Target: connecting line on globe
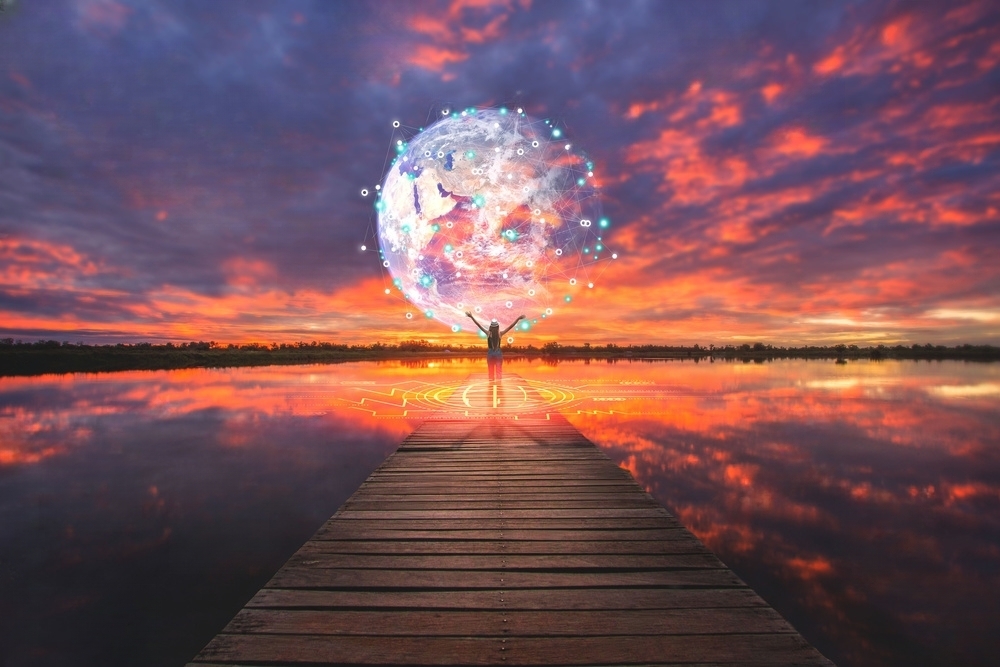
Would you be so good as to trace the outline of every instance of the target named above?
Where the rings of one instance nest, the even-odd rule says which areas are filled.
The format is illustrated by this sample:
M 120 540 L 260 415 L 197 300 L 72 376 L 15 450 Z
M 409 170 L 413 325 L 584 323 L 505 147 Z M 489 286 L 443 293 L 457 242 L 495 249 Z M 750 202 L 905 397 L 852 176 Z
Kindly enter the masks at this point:
M 426 127 L 412 128 L 392 120 L 393 131 L 382 182 L 360 193 L 373 202 L 374 232 L 370 223 L 361 250 L 378 253 L 385 294 L 408 302 L 406 319 L 419 315 L 443 322 L 454 332 L 462 331 L 467 310 L 485 319 L 507 320 L 519 312 L 528 314 L 516 329 L 524 332 L 556 314 L 583 292 L 591 290 L 617 256 L 604 240 L 612 222 L 602 212 L 594 162 L 568 139 L 561 122 L 531 118 L 522 107 L 474 108 L 457 109 L 444 105 Z

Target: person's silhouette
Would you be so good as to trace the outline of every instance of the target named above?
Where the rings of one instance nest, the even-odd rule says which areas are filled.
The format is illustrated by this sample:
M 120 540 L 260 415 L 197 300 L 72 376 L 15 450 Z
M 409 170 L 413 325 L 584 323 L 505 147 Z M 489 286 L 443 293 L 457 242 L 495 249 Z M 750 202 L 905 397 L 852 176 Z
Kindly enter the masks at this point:
M 501 337 L 516 325 L 520 320 L 526 317 L 522 314 L 505 329 L 501 331 L 497 320 L 493 319 L 490 324 L 488 330 L 481 325 L 471 313 L 467 311 L 466 314 L 487 337 L 488 348 L 487 353 L 488 372 L 490 381 L 502 380 L 502 364 Z

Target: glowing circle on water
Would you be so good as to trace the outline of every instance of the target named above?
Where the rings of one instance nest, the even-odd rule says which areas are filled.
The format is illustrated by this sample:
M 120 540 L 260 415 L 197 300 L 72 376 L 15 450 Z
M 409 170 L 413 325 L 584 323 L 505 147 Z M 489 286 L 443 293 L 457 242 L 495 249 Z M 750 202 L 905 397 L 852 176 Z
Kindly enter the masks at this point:
M 401 292 L 424 313 L 453 327 L 465 316 L 460 303 L 489 318 L 509 318 L 510 308 L 532 317 L 552 314 L 551 306 L 563 295 L 554 293 L 554 285 L 565 285 L 570 275 L 581 275 L 590 280 L 598 274 L 598 258 L 588 250 L 596 246 L 598 225 L 589 222 L 602 219 L 598 189 L 586 176 L 594 164 L 583 154 L 564 152 L 564 145 L 555 142 L 563 132 L 528 116 L 520 108 L 516 115 L 497 110 L 471 108 L 454 115 L 443 109 L 441 119 L 405 142 L 398 141 L 399 152 L 384 179 L 377 196 L 378 236 L 384 262 Z

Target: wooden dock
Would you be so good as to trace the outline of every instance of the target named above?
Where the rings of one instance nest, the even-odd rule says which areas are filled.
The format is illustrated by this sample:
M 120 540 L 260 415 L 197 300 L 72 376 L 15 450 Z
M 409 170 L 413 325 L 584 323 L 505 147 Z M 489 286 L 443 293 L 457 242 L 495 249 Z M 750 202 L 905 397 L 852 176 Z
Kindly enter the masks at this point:
M 316 534 L 196 657 L 190 666 L 243 665 L 405 664 L 410 665 L 831 664 L 618 466 L 560 416 L 509 415 L 500 411 L 471 418 L 430 420 L 419 426 Z

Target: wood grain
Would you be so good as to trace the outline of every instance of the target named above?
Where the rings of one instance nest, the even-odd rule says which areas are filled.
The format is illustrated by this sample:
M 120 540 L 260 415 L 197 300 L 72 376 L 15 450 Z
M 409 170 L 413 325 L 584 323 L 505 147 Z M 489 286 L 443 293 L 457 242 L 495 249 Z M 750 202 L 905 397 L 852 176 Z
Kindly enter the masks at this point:
M 649 664 L 827 665 L 831 664 L 630 477 L 561 417 L 518 419 L 500 413 L 495 418 L 432 420 L 420 425 L 316 534 L 298 551 L 196 657 L 190 666 L 378 664 L 446 665 Z

